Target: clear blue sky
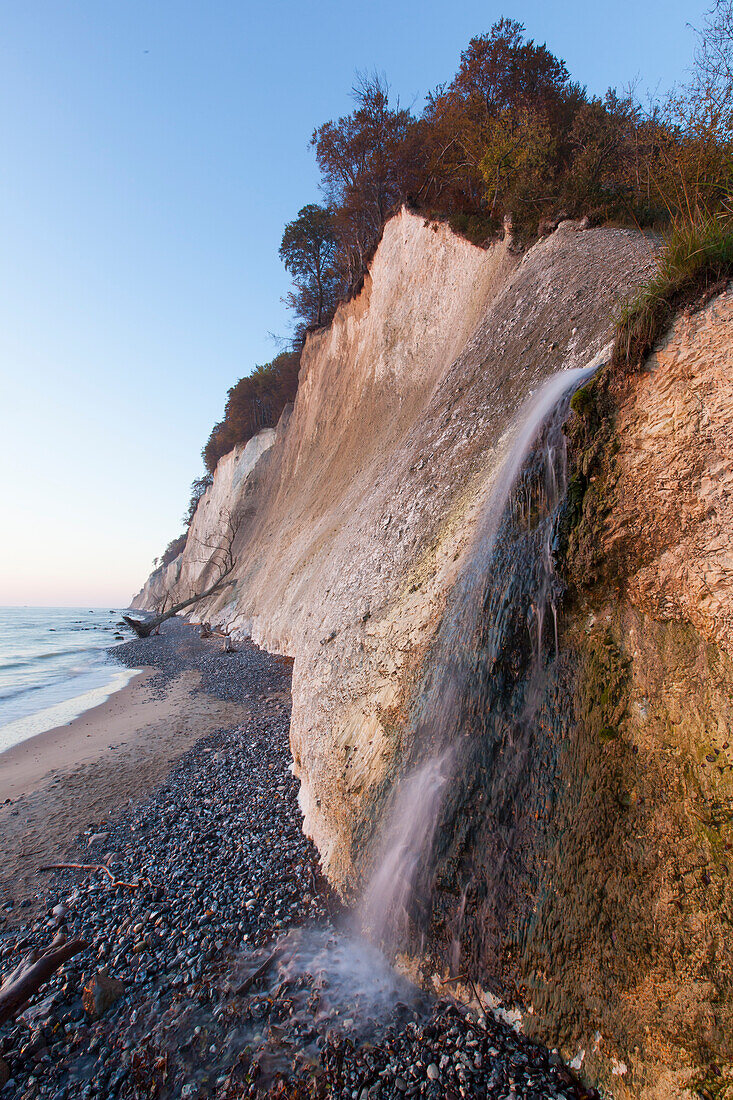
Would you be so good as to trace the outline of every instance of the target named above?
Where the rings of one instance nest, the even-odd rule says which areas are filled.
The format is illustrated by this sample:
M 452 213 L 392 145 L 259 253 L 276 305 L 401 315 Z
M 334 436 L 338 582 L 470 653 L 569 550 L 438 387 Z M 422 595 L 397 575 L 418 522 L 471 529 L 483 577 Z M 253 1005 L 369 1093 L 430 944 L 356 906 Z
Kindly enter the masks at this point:
M 420 106 L 426 90 L 451 77 L 470 36 L 485 32 L 502 13 L 513 17 L 566 61 L 572 76 L 597 94 L 638 77 L 650 89 L 669 87 L 690 64 L 694 40 L 686 21 L 699 25 L 707 3 L 625 0 L 600 6 L 583 1 L 500 3 L 374 0 L 368 3 L 219 0 L 20 0 L 3 4 L 0 16 L 0 452 L 3 473 L 0 604 L 124 604 L 145 578 L 152 560 L 181 529 L 190 483 L 201 471 L 200 451 L 234 381 L 277 351 L 268 333 L 286 334 L 289 321 L 281 300 L 289 285 L 277 255 L 283 224 L 319 195 L 316 169 L 308 143 L 314 125 L 347 111 L 354 70 L 383 70 L 403 104 Z

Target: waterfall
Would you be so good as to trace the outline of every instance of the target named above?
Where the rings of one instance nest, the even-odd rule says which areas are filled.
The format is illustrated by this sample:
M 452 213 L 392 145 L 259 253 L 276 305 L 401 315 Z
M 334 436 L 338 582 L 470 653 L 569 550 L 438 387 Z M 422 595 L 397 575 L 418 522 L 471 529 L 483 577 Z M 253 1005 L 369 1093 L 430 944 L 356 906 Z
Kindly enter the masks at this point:
M 551 610 L 554 653 L 558 650 L 556 601 L 553 585 L 551 538 L 554 512 L 566 486 L 564 441 L 560 429 L 571 393 L 594 371 L 594 366 L 558 372 L 533 393 L 519 410 L 498 445 L 494 475 L 460 575 L 443 618 L 429 662 L 429 680 L 423 683 L 417 708 L 415 758 L 395 788 L 374 845 L 374 869 L 361 899 L 360 918 L 368 937 L 392 951 L 399 947 L 416 916 L 429 910 L 432 892 L 431 857 L 446 795 L 460 778 L 460 763 L 467 764 L 462 748 L 462 712 L 468 683 L 476 676 L 477 633 L 481 624 L 488 632 L 483 662 L 490 667 L 497 660 L 509 619 L 517 614 L 516 570 L 522 563 L 512 560 L 502 569 L 494 555 L 507 512 L 513 523 L 533 531 L 533 513 L 537 510 L 536 485 L 540 485 L 542 524 L 536 524 L 536 567 L 520 596 L 525 599 L 532 654 L 529 683 L 522 705 L 523 719 L 528 722 L 536 702 L 543 663 L 543 643 L 548 603 Z M 523 480 L 522 476 L 552 413 L 557 410 L 555 430 L 547 433 L 538 461 L 542 470 Z M 466 903 L 466 886 L 462 891 L 461 916 Z

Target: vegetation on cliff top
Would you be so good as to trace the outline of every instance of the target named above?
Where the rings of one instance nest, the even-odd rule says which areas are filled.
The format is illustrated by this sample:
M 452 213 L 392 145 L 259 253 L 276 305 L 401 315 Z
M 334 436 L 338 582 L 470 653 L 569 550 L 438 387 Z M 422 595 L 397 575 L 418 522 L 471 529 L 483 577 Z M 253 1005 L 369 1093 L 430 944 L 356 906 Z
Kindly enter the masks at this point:
M 680 309 L 702 303 L 722 288 L 733 275 L 733 227 L 728 216 L 709 216 L 704 214 L 687 223 L 681 221 L 676 224 L 661 254 L 656 274 L 623 311 L 619 322 L 612 361 L 614 367 L 634 369 L 642 364 L 659 338 L 663 335 Z
M 219 459 L 236 445 L 245 442 L 262 429 L 275 426 L 286 404 L 293 401 L 297 391 L 300 354 L 299 349 L 282 353 L 269 363 L 255 367 L 251 374 L 241 379 L 229 390 L 223 419 L 216 424 L 203 452 L 204 463 L 208 472 L 213 473 Z
M 185 547 L 187 535 L 184 533 L 170 541 L 162 555 L 153 561 L 154 568 L 162 570 L 172 563 L 179 555 Z
M 733 276 L 733 0 L 717 0 L 700 35 L 693 73 L 689 84 L 671 99 L 680 131 L 686 140 L 665 149 L 666 185 L 662 193 L 671 227 L 655 276 L 623 312 L 619 323 L 612 364 L 615 368 L 635 369 L 644 361 L 680 309 L 704 302 Z
M 551 228 L 562 217 L 586 216 L 594 223 L 616 222 L 673 231 L 658 278 L 623 317 L 617 354 L 633 359 L 644 355 L 690 290 L 714 284 L 730 270 L 729 220 L 733 156 L 732 96 L 733 0 L 718 0 L 700 34 L 694 72 L 689 85 L 644 108 L 631 90 L 594 97 L 572 80 L 564 62 L 525 36 L 523 25 L 506 17 L 468 43 L 453 79 L 431 91 L 419 116 L 391 100 L 387 80 L 377 75 L 359 75 L 352 91 L 354 111 L 316 127 L 311 140 L 321 173 L 324 205 L 309 204 L 285 227 L 279 253 L 294 282 L 288 299 L 296 318 L 292 349 L 232 386 L 223 419 L 215 426 L 202 455 L 210 474 L 223 454 L 265 426 L 272 426 L 296 392 L 299 353 L 307 332 L 330 321 L 339 301 L 358 290 L 387 218 L 403 203 L 431 218 L 445 220 L 478 245 L 493 240 L 510 220 L 514 235 L 527 242 Z

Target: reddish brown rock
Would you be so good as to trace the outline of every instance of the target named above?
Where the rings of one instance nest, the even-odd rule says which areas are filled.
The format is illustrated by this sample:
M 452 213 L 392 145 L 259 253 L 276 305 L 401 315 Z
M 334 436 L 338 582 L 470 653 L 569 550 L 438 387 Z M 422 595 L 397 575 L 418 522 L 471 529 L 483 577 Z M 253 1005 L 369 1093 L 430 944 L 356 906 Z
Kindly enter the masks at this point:
M 110 976 L 106 970 L 101 970 L 92 977 L 84 988 L 82 996 L 82 1004 L 89 1017 L 93 1019 L 97 1019 L 104 1015 L 112 1005 L 124 995 L 126 986 L 120 981 Z

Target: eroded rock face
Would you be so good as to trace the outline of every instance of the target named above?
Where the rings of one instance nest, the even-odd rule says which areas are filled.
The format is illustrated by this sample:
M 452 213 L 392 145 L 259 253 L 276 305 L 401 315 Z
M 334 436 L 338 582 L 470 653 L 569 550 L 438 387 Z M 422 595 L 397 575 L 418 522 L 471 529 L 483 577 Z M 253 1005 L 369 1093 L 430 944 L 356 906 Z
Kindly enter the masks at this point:
M 582 231 L 568 224 L 521 257 L 501 243 L 484 252 L 449 231 L 404 211 L 388 223 L 361 295 L 339 309 L 332 326 L 307 340 L 295 408 L 234 498 L 237 510 L 248 514 L 238 543 L 237 587 L 196 612 L 199 618 L 223 622 L 269 648 L 294 656 L 292 743 L 308 834 L 314 836 L 331 879 L 343 889 L 358 878 L 358 855 L 371 832 L 381 795 L 403 756 L 404 716 L 414 678 L 439 622 L 479 508 L 517 409 L 532 390 L 558 369 L 590 363 L 610 338 L 621 286 L 626 292 L 650 273 L 652 258 L 648 241 L 632 231 L 609 229 Z M 205 542 L 210 528 L 202 518 L 217 511 L 203 499 L 193 530 Z M 195 571 L 191 538 L 179 568 L 190 577 Z M 227 458 L 217 472 L 212 497 L 229 479 Z
M 679 318 L 672 333 L 651 357 L 621 404 L 615 432 L 621 445 L 617 463 L 618 499 L 608 517 L 608 555 L 622 553 L 628 563 L 630 600 L 657 620 L 684 621 L 694 626 L 703 637 L 733 652 L 733 383 L 733 295 L 721 294 L 705 310 Z
M 563 838 L 552 845 L 522 968 L 532 976 L 539 1013 L 564 1021 L 564 1039 L 586 1050 L 585 1069 L 606 1081 L 617 1097 L 669 1097 L 701 1094 L 728 1096 L 733 1090 L 733 949 L 729 932 L 733 910 L 733 659 L 731 630 L 733 561 L 729 545 L 733 526 L 733 293 L 727 292 L 698 312 L 680 317 L 640 373 L 612 376 L 607 386 L 612 418 L 599 428 L 605 443 L 587 471 L 590 477 L 579 523 L 570 538 L 566 572 L 575 592 L 566 613 L 566 668 L 544 710 L 548 726 L 559 732 L 558 711 L 573 715 L 565 724 L 554 784 L 567 792 L 548 816 L 548 833 Z M 581 1013 L 592 1009 L 602 1041 L 594 1045 L 580 1023 Z M 626 1073 L 609 1073 L 608 1055 L 625 1064 Z
M 567 545 L 558 562 L 569 589 L 559 615 L 560 657 L 547 640 L 541 678 L 534 686 L 530 634 L 509 621 L 497 645 L 492 614 L 486 614 L 475 642 L 483 675 L 467 690 L 464 725 L 469 744 L 443 811 L 436 854 L 437 890 L 429 939 L 433 964 L 443 972 L 453 958 L 488 986 L 523 1004 L 525 1028 L 563 1051 L 618 1099 L 730 1095 L 733 1089 L 733 947 L 729 933 L 733 911 L 733 665 L 730 630 L 733 593 L 728 535 L 733 529 L 730 488 L 733 475 L 733 294 L 728 292 L 691 316 L 681 316 L 640 373 L 605 373 L 577 408 L 584 411 L 569 426 L 574 449 L 568 509 L 575 512 Z M 517 554 L 503 568 L 508 576 L 526 567 Z
M 526 1028 L 582 1062 L 582 1070 L 621 1097 L 674 1098 L 707 1079 L 711 1090 L 730 1064 L 732 816 L 731 508 L 733 477 L 731 295 L 723 295 L 700 312 L 680 319 L 643 372 L 618 382 L 601 458 L 594 464 L 562 567 L 570 594 L 558 617 L 560 655 L 550 646 L 531 720 L 518 724 L 530 678 L 527 633 L 520 622 L 507 642 L 501 685 L 488 658 L 478 701 L 466 709 L 473 738 L 467 767 L 454 786 L 436 859 L 437 893 L 424 963 L 444 975 L 455 958 L 486 986 L 523 1007 Z M 486 253 L 406 212 L 389 222 L 362 295 L 341 307 L 332 326 L 307 341 L 297 403 L 236 487 L 229 456 L 220 463 L 208 507 L 199 509 L 193 529 L 201 543 L 217 533 L 218 502 L 247 517 L 239 535 L 236 587 L 196 612 L 294 657 L 292 744 L 308 831 L 315 839 L 331 879 L 345 891 L 358 882 L 384 798 L 414 747 L 414 705 L 430 667 L 432 647 L 518 408 L 555 371 L 603 359 L 620 298 L 651 273 L 649 242 L 629 230 L 561 228 L 520 258 L 500 243 Z M 171 569 L 193 581 L 198 570 L 193 543 Z M 476 645 L 486 647 L 491 624 L 483 622 Z M 481 707 L 488 697 L 502 703 L 488 714 Z

